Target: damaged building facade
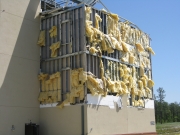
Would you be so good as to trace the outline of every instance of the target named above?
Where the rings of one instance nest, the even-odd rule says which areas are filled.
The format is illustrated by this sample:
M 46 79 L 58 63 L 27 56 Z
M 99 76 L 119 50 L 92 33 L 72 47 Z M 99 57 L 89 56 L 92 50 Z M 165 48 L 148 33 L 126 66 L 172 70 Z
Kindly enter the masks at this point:
M 33 71 L 26 62 L 22 63 L 31 75 L 29 78 L 23 72 L 22 67 L 17 67 L 19 74 L 24 74 L 19 80 L 25 88 L 26 80 L 30 80 L 32 88 L 28 87 L 29 96 L 21 88 L 19 91 L 18 84 L 12 84 L 12 87 L 17 86 L 15 93 L 23 93 L 23 98 L 27 98 L 27 102 L 19 103 L 25 100 L 21 98 L 15 97 L 10 98 L 19 102 L 13 102 L 14 106 L 10 107 L 10 103 L 1 102 L 0 109 L 0 118 L 11 116 L 13 118 L 4 125 L 8 127 L 0 131 L 6 135 L 8 130 L 13 126 L 16 130 L 12 133 L 18 135 L 23 134 L 24 129 L 23 125 L 30 120 L 40 125 L 40 134 L 45 135 L 72 135 L 89 134 L 93 135 L 106 134 L 149 134 L 147 133 L 156 134 L 154 110 L 153 89 L 154 83 L 152 77 L 151 55 L 155 54 L 150 45 L 150 36 L 144 32 L 131 22 L 105 10 L 98 10 L 85 4 L 81 4 L 67 8 L 59 8 L 45 12 L 41 12 L 40 14 L 32 25 L 31 34 L 27 40 L 32 42 L 26 44 L 30 47 L 34 44 L 32 51 L 35 55 L 31 58 L 27 56 L 29 52 L 19 53 L 23 47 L 17 47 L 24 41 L 25 44 L 23 32 L 28 30 L 28 20 L 32 19 L 29 23 L 34 21 L 33 15 L 37 14 L 41 5 L 34 0 L 29 3 L 28 7 L 32 8 L 35 3 L 37 6 L 32 15 L 27 11 L 24 16 L 24 20 L 20 29 L 19 42 L 15 44 L 15 48 L 10 63 L 14 67 L 12 59 L 22 62 L 19 57 L 36 63 Z M 7 114 L 3 111 L 14 112 L 18 119 L 24 113 L 24 117 L 20 122 L 20 126 L 18 127 L 19 122 L 15 122 L 16 120 L 11 113 Z M 7 95 L 5 79 L 1 86 L 0 96 Z M 3 22 L 3 17 L 7 18 L 5 12 L 1 16 L 1 22 L 0 29 L 2 34 L 2 28 L 6 26 Z M 6 1 L 2 0 L 3 5 L 2 10 L 6 8 Z M 5 37 L 1 34 L 0 37 L 5 44 Z M 0 122 L 0 127 L 4 123 Z M 9 45 L 13 44 L 9 41 Z M 32 62 L 30 65 L 34 65 Z

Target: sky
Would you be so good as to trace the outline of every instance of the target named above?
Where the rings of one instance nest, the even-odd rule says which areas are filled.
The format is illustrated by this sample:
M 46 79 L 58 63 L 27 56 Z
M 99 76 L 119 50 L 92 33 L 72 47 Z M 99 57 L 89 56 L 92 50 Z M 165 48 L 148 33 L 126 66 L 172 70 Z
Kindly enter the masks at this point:
M 109 9 L 110 12 L 115 13 L 124 18 L 132 22 L 138 26 L 144 32 L 149 34 L 152 40 L 151 45 L 156 54 L 152 58 L 152 63 L 153 79 L 155 83 L 154 92 L 157 96 L 157 88 L 162 87 L 166 92 L 165 102 L 166 101 L 170 103 L 177 101 L 176 102 L 180 103 L 180 0 L 101 0 L 105 6 Z M 94 6 L 98 9 L 104 8 L 99 3 Z

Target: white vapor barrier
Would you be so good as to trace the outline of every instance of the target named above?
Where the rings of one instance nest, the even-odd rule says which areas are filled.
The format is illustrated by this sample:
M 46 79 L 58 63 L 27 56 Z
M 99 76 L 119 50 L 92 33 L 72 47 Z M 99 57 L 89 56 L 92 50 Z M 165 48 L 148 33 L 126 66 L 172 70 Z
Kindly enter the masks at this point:
M 59 103 L 53 103 L 49 104 L 40 104 L 40 108 L 44 108 L 53 107 L 57 107 L 55 106 Z
M 155 109 L 154 108 L 154 100 L 146 99 L 145 100 L 145 108 Z
M 117 104 L 120 109 L 122 105 L 122 102 L 121 97 L 117 96 L 119 97 L 111 95 L 107 95 L 106 97 L 102 97 L 101 95 L 92 96 L 91 94 L 87 94 L 87 99 L 88 103 L 87 104 L 99 105 L 108 106 L 111 108 L 109 109 L 114 109 L 116 104 Z

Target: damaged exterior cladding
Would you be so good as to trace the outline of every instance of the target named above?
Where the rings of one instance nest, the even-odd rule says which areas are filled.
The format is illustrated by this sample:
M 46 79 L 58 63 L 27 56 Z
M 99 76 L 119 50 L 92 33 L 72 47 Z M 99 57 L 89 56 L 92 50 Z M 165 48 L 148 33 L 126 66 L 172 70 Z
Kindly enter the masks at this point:
M 89 7 L 83 4 L 68 8 L 60 9 L 55 12 L 50 11 L 44 14 L 44 11 L 39 17 L 40 7 L 40 0 L 0 0 L 0 65 L 1 63 L 0 73 L 0 135 L 24 135 L 25 126 L 30 120 L 34 123 L 40 125 L 40 135 L 79 135 L 122 134 L 155 134 L 154 115 L 153 87 L 154 83 L 152 79 L 151 54 L 155 54 L 150 45 L 149 36 L 128 21 L 121 18 L 117 15 L 108 13 L 103 10 L 98 10 Z
M 126 20 L 120 18 L 115 14 L 109 13 L 104 10 L 97 10 L 83 4 L 66 10 L 62 10 L 48 15 L 41 16 L 41 30 L 38 43 L 41 47 L 41 72 L 38 77 L 41 83 L 41 90 L 38 99 L 40 103 L 40 133 L 44 135 L 56 135 L 60 133 L 64 135 L 77 134 L 90 134 L 94 135 L 101 134 L 130 134 L 134 133 L 155 134 L 154 102 L 152 98 L 153 92 L 152 88 L 154 84 L 152 79 L 151 54 L 155 54 L 150 45 L 150 39 L 148 35 Z

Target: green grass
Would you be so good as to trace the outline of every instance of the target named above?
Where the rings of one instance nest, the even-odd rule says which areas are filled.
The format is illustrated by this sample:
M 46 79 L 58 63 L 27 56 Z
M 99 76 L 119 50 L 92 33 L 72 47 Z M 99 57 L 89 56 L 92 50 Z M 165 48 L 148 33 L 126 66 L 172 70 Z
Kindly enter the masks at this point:
M 159 124 L 159 122 L 156 126 L 156 130 L 158 134 L 159 135 L 166 135 L 164 134 L 169 135 L 180 135 L 180 122 L 175 122 L 173 123 L 167 123 Z

